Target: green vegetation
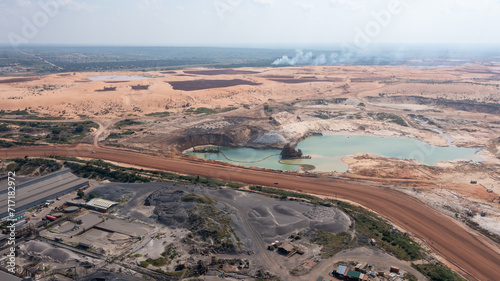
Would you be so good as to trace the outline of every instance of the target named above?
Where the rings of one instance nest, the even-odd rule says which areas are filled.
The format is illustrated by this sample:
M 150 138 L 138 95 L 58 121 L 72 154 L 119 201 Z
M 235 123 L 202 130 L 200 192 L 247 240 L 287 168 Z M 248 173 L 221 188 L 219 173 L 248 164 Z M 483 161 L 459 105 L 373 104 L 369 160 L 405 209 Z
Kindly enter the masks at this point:
M 21 119 L 28 119 L 39 120 L 60 120 L 64 119 L 62 117 L 48 116 L 43 116 L 33 115 L 37 113 L 36 112 L 32 110 L 28 111 L 27 109 L 23 110 L 18 110 L 10 111 L 0 110 L 0 116 L 22 116 Z
M 171 245 L 165 250 L 167 251 L 162 252 L 161 255 L 162 256 L 168 260 L 169 262 L 173 260 L 175 257 L 180 256 L 177 252 L 175 247 Z
M 339 202 L 338 206 L 355 220 L 357 233 L 362 234 L 368 237 L 375 239 L 378 245 L 384 249 L 394 254 L 398 258 L 404 260 L 417 260 L 422 258 L 420 251 L 422 250 L 420 246 L 410 238 L 401 233 L 392 230 L 392 226 L 376 215 L 360 207 L 356 207 L 346 203 Z
M 333 256 L 340 251 L 345 248 L 351 243 L 352 238 L 347 232 L 342 232 L 337 234 L 315 230 L 310 242 L 323 246 L 321 250 L 321 257 L 326 259 Z
M 442 264 L 411 264 L 415 268 L 427 277 L 428 277 L 430 281 L 465 281 L 465 279 L 460 276 L 447 267 Z
M 244 186 L 238 183 L 228 182 L 212 178 L 186 175 L 180 175 L 172 173 L 157 171 L 148 171 L 141 169 L 127 168 L 111 164 L 101 160 L 83 160 L 73 157 L 53 156 L 56 160 L 41 158 L 20 158 L 8 160 L 4 160 L 4 163 L 8 163 L 3 170 L 15 171 L 21 175 L 30 175 L 36 172 L 35 175 L 41 175 L 58 170 L 64 166 L 71 169 L 73 173 L 81 177 L 99 180 L 108 180 L 118 182 L 125 182 L 129 183 L 136 182 L 166 181 L 165 180 L 182 182 L 190 184 L 197 184 L 212 187 L 230 186 L 236 188 Z
M 313 196 L 305 194 L 288 191 L 279 189 L 275 189 L 266 187 L 258 186 L 249 186 L 250 190 L 268 194 L 277 195 L 275 198 L 280 198 L 285 199 L 289 197 L 305 199 L 314 201 L 317 198 Z
M 190 108 L 185 111 L 186 113 L 201 114 L 208 114 L 206 115 L 222 113 L 232 111 L 238 109 L 237 107 L 232 107 L 218 108 L 210 109 L 212 108 L 200 107 L 195 110 L 194 108 Z
M 492 110 L 500 110 L 500 104 L 496 103 L 490 103 L 480 102 L 476 100 L 467 99 L 459 100 L 453 100 L 449 99 L 439 98 L 438 101 L 451 105 L 459 106 L 462 105 L 473 105 L 484 106 L 492 108 Z
M 364 236 L 374 238 L 379 246 L 389 252 L 393 253 L 398 258 L 404 260 L 417 260 L 422 258 L 420 251 L 422 250 L 420 246 L 410 238 L 398 232 L 393 232 L 391 225 L 390 225 L 374 214 L 368 211 L 358 207 L 354 207 L 350 205 L 346 205 L 347 208 L 341 208 L 352 216 L 356 223 L 356 231 Z
M 11 130 L 11 128 L 9 128 L 8 124 L 3 123 L 5 124 L 0 124 L 0 132 L 6 132 Z
M 98 195 L 94 193 L 90 193 L 87 197 L 87 199 L 92 199 L 100 197 Z
M 187 66 L 197 66 L 225 68 L 246 67 L 267 67 L 278 57 L 289 50 L 238 49 L 169 47 L 117 47 L 45 46 L 24 46 L 20 49 L 35 56 L 27 55 L 18 52 L 9 46 L 0 47 L 1 56 L 0 67 L 9 66 L 20 70 L 22 74 L 38 75 L 44 73 L 73 72 L 84 72 L 126 70 L 146 71 L 151 70 L 157 71 L 181 69 Z M 37 57 L 42 57 L 58 66 L 49 65 Z
M 405 278 L 409 281 L 418 281 L 418 278 L 412 274 L 407 272 L 408 273 L 405 273 L 404 277 L 405 275 Z
M 127 131 L 119 133 L 114 132 L 110 134 L 107 138 L 108 139 L 119 139 L 124 137 L 127 136 L 134 134 L 135 132 L 131 130 L 127 130 Z
M 160 117 L 158 118 L 167 117 L 171 115 L 171 113 L 166 111 L 164 112 L 157 112 L 146 114 L 146 116 L 155 117 Z
M 337 104 L 342 104 L 346 102 L 347 100 L 347 98 L 335 98 L 331 99 L 322 99 L 312 100 L 313 104 L 320 105 Z
M 14 140 L 13 142 L 3 142 L 0 145 L 9 147 L 16 145 L 31 145 L 39 143 L 72 143 L 85 137 L 90 132 L 92 128 L 98 128 L 98 124 L 90 121 L 76 122 L 53 122 L 31 121 L 3 121 L 0 124 L 0 137 L 6 138 Z
M 20 175 L 42 175 L 48 173 L 54 172 L 61 169 L 62 165 L 52 160 L 37 158 L 30 158 L 24 157 L 26 158 L 18 158 L 11 160 L 14 161 L 6 166 L 5 171 L 14 171 Z M 1 172 L 4 173 L 4 171 Z
M 326 119 L 336 118 L 345 115 L 345 113 L 340 112 L 336 113 L 326 112 L 321 112 L 321 111 L 311 116 L 318 118 L 327 120 Z
M 401 117 L 395 114 L 391 113 L 378 113 L 374 114 L 372 113 L 368 113 L 368 115 L 380 121 L 388 121 L 399 125 L 402 126 L 408 127 L 408 125 L 405 120 Z
M 217 187 L 226 186 L 230 183 L 224 181 L 212 178 L 207 177 L 203 177 L 186 175 L 181 175 L 166 173 L 162 173 L 162 175 L 164 175 L 166 179 L 174 180 L 178 180 L 186 182 L 193 184 L 200 184 L 206 186 L 213 187 Z
M 142 122 L 138 121 L 135 120 L 137 119 L 125 119 L 118 122 L 114 125 L 114 128 L 121 129 L 122 127 L 138 125 L 142 124 Z
M 231 182 L 229 182 L 225 184 L 228 187 L 238 189 L 244 186 L 244 184 L 237 183 Z
M 94 160 L 88 161 L 85 165 L 77 163 L 69 162 L 64 162 L 64 166 L 70 168 L 72 172 L 76 175 L 84 178 L 88 178 L 102 180 L 106 180 L 122 182 L 131 183 L 150 182 L 151 178 L 144 176 L 139 173 L 128 172 L 125 168 L 120 168 L 117 166 L 111 165 L 101 160 Z
M 215 200 L 211 198 L 206 196 L 202 196 L 191 193 L 181 198 L 181 201 L 186 202 L 193 202 L 205 204 L 209 204 L 217 202 Z
M 29 113 L 26 109 L 24 110 L 18 110 L 10 111 L 0 110 L 0 116 L 7 115 L 20 115 L 25 116 L 30 115 L 30 111 Z
M 406 81 L 406 83 L 412 83 L 429 84 L 452 84 L 456 82 L 452 80 L 421 80 L 413 79 L 411 80 Z
M 11 147 L 19 145 L 25 146 L 32 145 L 37 145 L 33 143 L 25 143 L 17 141 L 10 141 L 0 140 L 0 147 L 8 148 Z
M 186 228 L 190 230 L 194 234 L 200 237 L 207 242 L 207 247 L 210 249 L 220 253 L 234 253 L 236 249 L 240 245 L 239 238 L 236 236 L 234 228 L 232 226 L 232 222 L 227 213 L 218 209 L 211 204 L 199 204 L 190 212 L 187 221 Z M 234 241 L 237 241 L 236 245 Z
M 166 258 L 162 256 L 163 257 L 157 258 L 159 259 L 154 259 L 148 258 L 147 260 L 143 261 L 140 262 L 140 265 L 146 268 L 150 265 L 152 265 L 158 267 L 162 266 L 167 264 L 167 262 Z
M 85 196 L 85 192 L 82 190 L 78 190 L 77 192 L 77 196 L 81 198 L 83 198 Z
M 321 119 L 326 119 L 324 120 L 329 119 L 331 118 L 329 115 L 324 113 L 321 113 L 313 116 Z

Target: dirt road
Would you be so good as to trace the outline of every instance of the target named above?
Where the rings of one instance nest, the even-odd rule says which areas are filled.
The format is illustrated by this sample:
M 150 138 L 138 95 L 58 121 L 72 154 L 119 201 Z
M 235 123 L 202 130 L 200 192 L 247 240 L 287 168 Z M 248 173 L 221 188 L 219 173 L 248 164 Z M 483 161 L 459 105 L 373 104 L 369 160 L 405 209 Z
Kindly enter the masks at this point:
M 270 186 L 345 199 L 358 203 L 380 214 L 405 230 L 413 233 L 428 243 L 431 248 L 461 271 L 471 280 L 495 281 L 500 279 L 500 273 L 497 268 L 500 263 L 500 256 L 498 248 L 494 249 L 481 241 L 476 234 L 472 234 L 450 218 L 432 209 L 419 200 L 398 191 L 365 185 L 353 182 L 342 182 L 327 178 L 292 175 L 285 173 L 260 171 L 221 165 L 192 162 L 184 160 L 164 158 L 111 148 L 98 148 L 87 145 L 77 146 L 27 147 L 0 149 L 0 157 L 46 156 L 50 155 L 83 157 L 107 160 L 139 166 L 187 174 L 213 177 L 225 180 Z M 277 186 L 272 183 L 279 182 Z

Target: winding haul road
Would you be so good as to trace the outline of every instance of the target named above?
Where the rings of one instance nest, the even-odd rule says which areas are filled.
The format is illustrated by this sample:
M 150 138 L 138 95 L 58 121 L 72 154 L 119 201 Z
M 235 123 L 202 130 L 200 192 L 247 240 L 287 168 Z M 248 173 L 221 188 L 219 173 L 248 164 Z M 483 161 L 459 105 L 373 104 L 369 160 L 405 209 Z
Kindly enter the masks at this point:
M 273 182 L 278 182 L 280 188 L 334 197 L 355 202 L 378 213 L 400 227 L 422 239 L 436 252 L 451 264 L 470 280 L 493 281 L 500 281 L 500 251 L 497 245 L 472 231 L 467 229 L 452 219 L 432 209 L 422 202 L 401 192 L 374 186 L 363 185 L 355 182 L 348 182 L 338 181 L 328 178 L 303 176 L 278 172 L 264 171 L 184 160 L 158 157 L 119 149 L 86 145 L 66 146 L 19 147 L 4 149 L 0 149 L 0 158 L 8 158 L 29 156 L 33 157 L 53 155 L 58 156 L 69 156 L 101 159 L 148 168 L 180 173 L 212 177 L 227 180 L 258 185 L 275 186 Z

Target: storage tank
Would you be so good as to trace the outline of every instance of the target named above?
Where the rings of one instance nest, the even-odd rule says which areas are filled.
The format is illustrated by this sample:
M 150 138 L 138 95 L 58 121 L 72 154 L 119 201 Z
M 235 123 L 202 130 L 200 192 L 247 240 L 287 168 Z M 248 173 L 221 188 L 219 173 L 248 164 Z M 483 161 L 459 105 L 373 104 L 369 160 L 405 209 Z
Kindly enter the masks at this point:
M 51 216 L 58 218 L 62 217 L 63 215 L 63 213 L 59 212 L 51 214 Z
M 65 207 L 64 212 L 68 213 L 72 213 L 78 211 L 79 209 L 79 207 L 75 206 L 71 206 L 66 208 Z

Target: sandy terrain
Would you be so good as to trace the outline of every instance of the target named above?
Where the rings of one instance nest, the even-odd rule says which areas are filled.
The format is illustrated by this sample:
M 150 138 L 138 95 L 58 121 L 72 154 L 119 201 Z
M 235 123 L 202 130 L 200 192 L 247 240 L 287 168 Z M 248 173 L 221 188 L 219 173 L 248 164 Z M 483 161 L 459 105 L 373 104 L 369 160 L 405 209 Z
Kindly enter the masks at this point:
M 126 151 L 97 147 L 102 144 L 157 155 L 178 156 L 182 150 L 198 145 L 217 144 L 228 146 L 281 147 L 287 141 L 296 142 L 312 133 L 335 134 L 356 134 L 419 139 L 437 146 L 454 145 L 481 149 L 476 162 L 444 162 L 432 167 L 408 160 L 388 159 L 373 155 L 356 155 L 344 157 L 349 166 L 349 173 L 326 173 L 321 175 L 322 184 L 339 177 L 371 185 L 382 184 L 400 188 L 411 197 L 398 193 L 382 199 L 398 206 L 400 201 L 419 199 L 414 211 L 424 212 L 420 218 L 411 215 L 410 209 L 398 214 L 386 206 L 373 202 L 383 191 L 359 187 L 359 194 L 350 194 L 344 189 L 309 184 L 320 179 L 304 178 L 303 187 L 289 179 L 286 187 L 353 200 L 377 211 L 402 227 L 433 243 L 434 249 L 468 271 L 474 272 L 478 269 L 462 258 L 464 249 L 453 249 L 452 243 L 463 244 L 460 240 L 478 244 L 465 235 L 463 225 L 453 221 L 457 213 L 462 215 L 469 209 L 476 213 L 473 220 L 489 231 L 500 234 L 499 176 L 500 172 L 500 77 L 491 75 L 490 66 L 466 65 L 461 67 L 435 68 L 395 66 L 362 66 L 263 68 L 245 68 L 237 70 L 192 69 L 163 72 L 140 72 L 77 73 L 68 75 L 46 75 L 27 79 L 7 78 L 0 80 L 0 110 L 32 110 L 33 114 L 96 121 L 101 127 L 83 141 L 95 147 L 79 146 L 44 148 L 12 148 L 0 151 L 0 157 L 56 154 L 105 159 L 136 166 L 203 175 L 267 185 L 282 173 L 270 174 L 222 165 L 204 164 L 178 164 L 173 160 L 149 160 L 143 155 L 130 154 Z M 449 229 L 457 229 L 461 234 L 450 240 L 439 238 L 438 230 L 443 231 L 443 226 L 419 225 L 435 217 Z M 127 118 L 140 120 L 138 124 L 116 129 L 115 124 Z M 119 76 L 119 80 L 97 81 L 89 80 L 101 76 Z M 196 110 L 205 106 L 216 114 L 197 114 Z M 148 90 L 132 90 L 131 85 L 149 85 Z M 175 85 L 190 85 L 184 90 L 175 90 L 169 82 Z M 116 87 L 116 91 L 95 91 L 109 86 Z M 164 117 L 145 114 L 169 111 Z M 3 114 L 2 120 L 23 117 Z M 398 124 L 383 116 L 398 116 Z M 112 134 L 128 133 L 117 138 L 107 138 Z M 273 210 L 253 210 L 259 215 Z M 498 260 L 498 254 L 490 256 L 490 260 Z M 425 210 L 423 202 L 434 209 Z M 477 216 L 482 211 L 487 213 L 486 217 Z M 479 277 L 491 277 L 477 271 Z M 439 215 L 432 210 L 438 210 L 447 216 Z M 476 186 L 469 183 L 473 180 L 479 181 Z M 372 199 L 366 192 L 374 192 Z

